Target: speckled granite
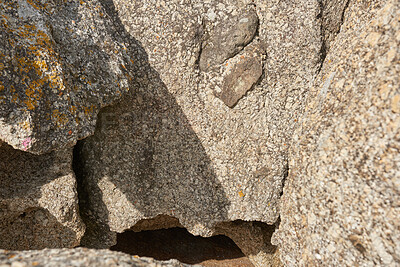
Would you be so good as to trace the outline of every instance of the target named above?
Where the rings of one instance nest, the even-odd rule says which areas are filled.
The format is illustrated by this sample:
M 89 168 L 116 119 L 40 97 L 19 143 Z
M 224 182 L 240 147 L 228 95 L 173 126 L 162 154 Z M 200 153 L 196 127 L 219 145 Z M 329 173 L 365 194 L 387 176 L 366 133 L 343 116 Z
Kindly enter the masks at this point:
M 104 2 L 105 9 L 119 28 L 129 46 L 128 51 L 136 63 L 130 94 L 117 104 L 103 109 L 100 114 L 95 134 L 79 143 L 76 152 L 76 169 L 82 192 L 82 211 L 88 223 L 88 233 L 82 241 L 87 246 L 106 246 L 115 242 L 115 233 L 131 228 L 140 220 L 163 214 L 178 218 L 180 223 L 193 234 L 205 236 L 213 235 L 217 223 L 236 220 L 259 221 L 274 224 L 279 216 L 279 203 L 284 179 L 287 173 L 287 149 L 295 123 L 302 110 L 305 90 L 320 67 L 320 52 L 322 44 L 320 20 L 318 16 L 320 7 L 317 1 L 273 1 L 254 3 L 247 1 L 160 1 L 153 3 L 120 0 Z M 240 36 L 232 42 L 245 47 L 226 54 L 226 61 L 211 60 L 210 68 L 200 69 L 199 64 L 211 52 L 202 49 L 208 44 L 227 34 L 221 30 L 225 23 L 236 23 L 242 19 L 241 10 L 258 15 L 258 29 L 249 43 Z M 253 27 L 225 26 L 253 35 Z
M 247 222 L 238 220 L 233 222 L 226 222 L 218 224 L 216 228 L 216 232 L 230 237 L 255 266 L 279 267 L 283 266 L 279 258 L 279 249 L 275 246 L 271 245 L 271 237 L 275 230 L 275 225 L 268 225 L 264 223 L 256 222 Z
M 72 159 L 72 150 L 68 149 L 41 155 L 35 155 L 15 149 L 4 143 L 0 142 L 0 248 L 7 249 L 40 249 L 48 247 L 56 248 L 61 247 L 73 247 L 79 245 L 80 240 L 84 233 L 85 227 L 78 214 L 78 200 L 75 176 L 71 169 Z
M 85 267 L 89 266 L 108 267 L 120 266 L 127 267 L 183 267 L 196 266 L 201 267 L 198 265 L 190 265 L 181 263 L 177 260 L 159 261 L 149 258 L 133 256 L 118 252 L 106 250 L 99 250 L 80 248 L 74 249 L 49 249 L 25 251 L 10 251 L 0 250 L 0 267 L 28 267 L 32 266 L 43 267 Z
M 112 103 L 128 90 L 128 82 L 131 77 L 128 70 L 131 62 L 123 42 L 118 39 L 118 30 L 114 27 L 98 0 L 82 1 L 60 1 L 18 0 L 18 1 L 0 1 L 0 139 L 18 149 L 38 154 L 73 145 L 77 140 L 93 134 L 98 111 L 102 107 Z
M 399 127 L 400 123 L 399 60 L 399 1 L 345 0 L 270 0 L 205 0 L 137 1 L 117 0 L 59 1 L 20 0 L 0 1 L 0 247 L 14 249 L 77 246 L 85 228 L 78 215 L 75 175 L 71 168 L 71 146 L 81 139 L 74 151 L 74 170 L 78 178 L 81 213 L 88 229 L 80 244 L 93 247 L 109 247 L 116 243 L 116 233 L 132 228 L 136 230 L 164 228 L 181 225 L 196 235 L 208 236 L 223 233 L 231 236 L 256 266 L 280 265 L 273 246 L 265 245 L 260 229 L 252 224 L 233 225 L 236 220 L 265 222 L 272 225 L 282 218 L 279 231 L 273 236 L 283 263 L 288 266 L 399 265 L 400 246 L 399 223 Z M 59 253 L 99 253 L 89 250 L 65 250 Z M 86 257 L 80 264 L 90 263 Z M 286 177 L 285 191 L 280 198 Z
M 306 112 L 295 133 L 290 152 L 290 169 L 281 204 L 281 223 L 278 231 L 273 238 L 273 243 L 279 244 L 282 262 L 287 266 L 400 266 L 400 196 L 399 192 L 400 184 L 400 62 L 399 54 L 400 42 L 400 1 L 364 1 L 350 1 L 340 32 L 332 42 L 321 71 L 309 93 Z

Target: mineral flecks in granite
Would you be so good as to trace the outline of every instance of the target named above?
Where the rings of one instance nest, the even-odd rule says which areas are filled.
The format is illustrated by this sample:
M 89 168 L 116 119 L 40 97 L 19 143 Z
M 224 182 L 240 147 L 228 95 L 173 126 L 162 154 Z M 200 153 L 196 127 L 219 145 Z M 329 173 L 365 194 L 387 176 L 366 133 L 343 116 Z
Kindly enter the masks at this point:
M 192 233 L 207 236 L 211 236 L 217 223 L 239 219 L 260 221 L 272 224 L 278 219 L 280 195 L 287 170 L 287 149 L 296 120 L 301 113 L 305 91 L 320 65 L 321 26 L 317 17 L 319 6 L 317 2 L 308 4 L 303 1 L 293 1 L 288 4 L 273 2 L 254 6 L 248 1 L 195 1 L 182 3 L 177 1 L 159 1 L 155 6 L 140 2 L 118 0 L 104 1 L 105 9 L 131 47 L 127 49 L 139 68 L 134 67 L 133 75 L 138 78 L 131 85 L 131 92 L 118 104 L 105 108 L 100 115 L 95 135 L 84 140 L 77 149 L 81 163 L 82 177 L 82 188 L 89 192 L 82 209 L 91 222 L 99 223 L 95 228 L 98 236 L 107 237 L 112 243 L 116 232 L 121 232 L 132 227 L 140 220 L 163 214 L 178 218 L 181 224 Z M 256 11 L 259 21 L 258 31 L 244 48 L 235 52 L 233 57 L 207 71 L 199 71 L 198 60 L 202 52 L 203 33 L 216 34 L 214 30 L 224 23 L 226 17 L 240 17 L 242 10 Z M 245 88 L 227 105 L 219 98 L 231 90 L 228 85 L 236 77 L 249 81 Z M 254 74 L 243 70 L 247 60 L 256 62 Z M 93 246 L 98 238 L 91 238 Z M 269 52 L 275 57 L 270 59 Z
M 42 155 L 35 155 L 15 149 L 4 143 L 0 142 L 0 247 L 4 249 L 40 249 L 48 247 L 54 248 L 78 246 L 86 228 L 79 217 L 78 206 L 78 198 L 76 188 L 76 180 L 71 168 L 72 154 L 71 149 L 62 150 Z
M 198 265 L 190 265 L 181 263 L 177 260 L 159 261 L 149 258 L 128 255 L 123 253 L 107 250 L 98 250 L 82 248 L 77 248 L 73 249 L 51 249 L 22 251 L 12 251 L 0 250 L 0 267 L 28 267 L 32 266 L 45 267 L 85 267 L 89 266 L 108 267 L 120 266 L 123 267 L 185 267 L 194 266 L 201 267 Z
M 322 68 L 309 94 L 306 112 L 295 133 L 290 152 L 290 170 L 281 202 L 281 223 L 278 231 L 273 238 L 273 243 L 279 245 L 282 262 L 288 266 L 398 266 L 400 262 L 400 236 L 399 231 L 400 205 L 400 114 L 396 108 L 400 93 L 400 52 L 400 1 L 351 1 L 345 13 L 344 22 L 339 33 L 333 41 Z

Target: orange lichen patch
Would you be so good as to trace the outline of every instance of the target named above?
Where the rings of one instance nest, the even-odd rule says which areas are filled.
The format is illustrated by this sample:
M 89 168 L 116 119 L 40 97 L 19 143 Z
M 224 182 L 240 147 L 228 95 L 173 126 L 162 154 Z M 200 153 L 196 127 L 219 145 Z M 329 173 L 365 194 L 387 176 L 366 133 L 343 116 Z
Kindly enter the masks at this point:
M 66 125 L 68 121 L 68 119 L 66 115 L 59 112 L 59 110 L 53 110 L 52 115 L 51 114 L 52 119 L 56 126 L 60 128 Z
M 47 4 L 43 4 L 38 1 L 31 0 L 27 0 L 28 3 L 34 8 L 38 10 L 42 10 L 46 8 Z
M 15 46 L 18 52 L 13 55 L 13 61 L 1 63 L 0 70 L 8 67 L 13 68 L 15 73 L 19 78 L 19 84 L 10 85 L 11 99 L 12 102 L 23 106 L 28 110 L 34 110 L 38 105 L 43 95 L 43 91 L 49 87 L 61 90 L 65 89 L 61 72 L 61 65 L 58 59 L 58 55 L 53 48 L 54 44 L 47 34 L 43 31 L 38 29 L 35 25 L 28 24 L 24 24 L 15 29 L 7 26 L 7 22 L 2 21 L 2 30 L 6 31 L 10 37 L 8 41 L 11 46 Z M 45 8 L 41 4 L 36 1 L 32 0 L 29 3 L 35 8 Z M 23 88 L 23 90 L 17 90 L 14 88 Z
M 70 106 L 70 109 L 69 109 L 72 114 L 75 114 L 77 111 L 77 107 L 75 106 Z
M 90 115 L 94 113 L 95 107 L 96 106 L 92 105 L 89 107 L 84 107 L 84 111 L 85 115 Z
M 243 192 L 243 190 L 240 190 L 238 193 L 239 197 L 244 197 L 245 195 Z
M 48 79 L 50 83 L 50 87 L 52 88 L 56 88 L 63 91 L 64 89 L 65 91 L 65 85 L 64 87 L 63 79 L 61 75 L 58 75 L 58 73 L 54 73 L 54 74 L 48 76 Z
M 10 86 L 10 90 L 12 97 L 11 102 L 14 103 L 20 102 L 20 98 L 18 94 L 17 94 L 14 86 L 12 85 Z

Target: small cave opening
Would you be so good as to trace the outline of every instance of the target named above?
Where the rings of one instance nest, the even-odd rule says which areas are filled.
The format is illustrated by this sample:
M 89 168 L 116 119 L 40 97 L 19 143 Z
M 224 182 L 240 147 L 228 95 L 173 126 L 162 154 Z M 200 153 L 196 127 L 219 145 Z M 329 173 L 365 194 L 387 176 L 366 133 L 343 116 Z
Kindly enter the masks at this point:
M 228 237 L 224 235 L 218 235 L 206 238 L 199 236 L 195 236 L 188 232 L 185 228 L 178 227 L 154 230 L 148 230 L 137 232 L 131 230 L 117 235 L 117 244 L 110 249 L 142 257 L 151 257 L 160 260 L 176 259 L 183 263 L 190 264 L 198 264 L 202 266 L 213 267 L 227 266 L 236 267 L 252 267 L 254 266 L 246 256 L 242 252 L 238 246 Z

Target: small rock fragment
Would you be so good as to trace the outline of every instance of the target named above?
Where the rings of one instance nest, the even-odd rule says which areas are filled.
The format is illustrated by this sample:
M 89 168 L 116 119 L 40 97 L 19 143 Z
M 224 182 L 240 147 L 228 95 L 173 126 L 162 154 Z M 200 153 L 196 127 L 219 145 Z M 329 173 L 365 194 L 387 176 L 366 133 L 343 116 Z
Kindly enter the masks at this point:
M 249 6 L 239 11 L 237 16 L 228 17 L 225 21 L 221 21 L 212 31 L 210 34 L 210 38 L 203 43 L 203 49 L 200 58 L 199 66 L 202 71 L 206 71 L 211 67 L 221 64 L 226 60 L 234 56 L 253 40 L 258 27 L 259 20 L 256 12 L 253 7 Z
M 224 78 L 224 80 L 221 93 L 217 95 L 226 105 L 230 107 L 234 107 L 239 100 L 253 87 L 260 78 L 263 71 L 262 67 L 262 63 L 260 59 L 256 57 L 249 57 L 243 56 L 238 62 L 234 63 L 232 67 L 227 70 L 227 74 Z

